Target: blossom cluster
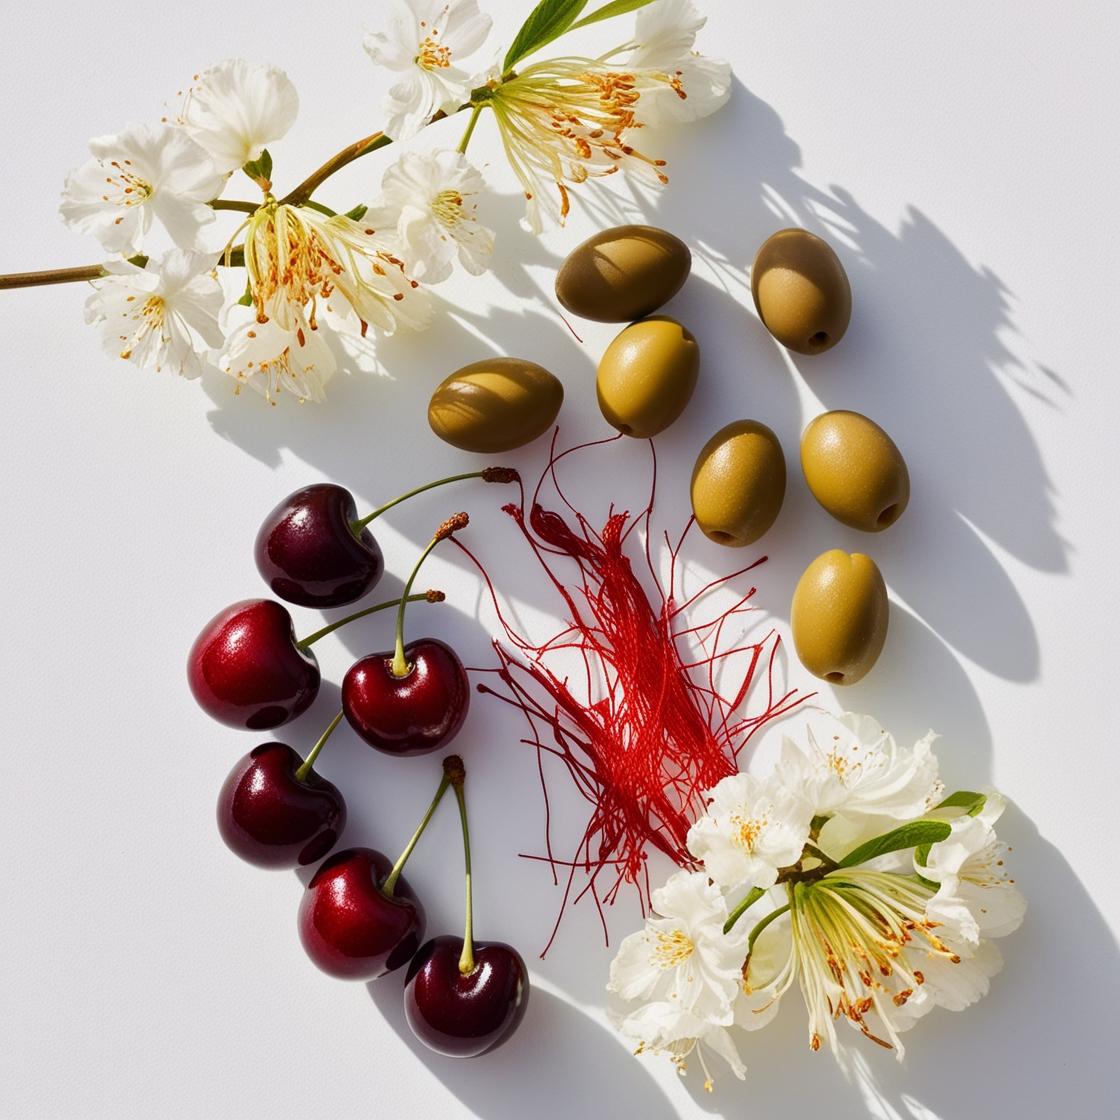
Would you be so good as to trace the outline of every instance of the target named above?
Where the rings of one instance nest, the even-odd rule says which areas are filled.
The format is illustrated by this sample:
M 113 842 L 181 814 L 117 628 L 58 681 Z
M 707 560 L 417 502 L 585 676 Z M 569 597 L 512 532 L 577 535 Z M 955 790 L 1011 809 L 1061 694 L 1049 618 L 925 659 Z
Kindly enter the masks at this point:
M 1004 851 L 993 829 L 1006 804 L 997 792 L 943 794 L 931 732 L 911 747 L 901 746 L 870 717 L 848 714 L 809 725 L 803 743 L 787 737 L 771 773 L 743 772 L 722 780 L 708 795 L 708 812 L 692 826 L 688 846 L 699 868 L 677 871 L 652 896 L 653 911 L 642 930 L 625 938 L 611 966 L 609 985 L 619 1029 L 638 1051 L 665 1053 L 683 1074 L 690 1055 L 696 1054 L 711 1086 L 702 1046 L 723 1057 L 740 1079 L 746 1073 L 732 1032 L 760 1030 L 774 1018 L 783 996 L 796 982 L 806 1006 L 810 1049 L 838 1046 L 836 1023 L 842 1019 L 874 1043 L 904 1054 L 900 1035 L 936 1006 L 960 1011 L 984 995 L 1002 960 L 991 940 L 1013 932 L 1022 921 L 1026 903 L 1005 870 Z
M 487 270 L 495 236 L 477 216 L 484 178 L 464 153 L 480 117 L 489 109 L 526 200 L 526 223 L 538 233 L 547 219 L 562 221 L 569 209 L 569 186 L 622 170 L 657 185 L 667 182 L 663 161 L 638 151 L 634 135 L 647 124 L 692 119 L 716 110 L 729 96 L 729 67 L 692 51 L 703 22 L 690 0 L 651 0 L 623 6 L 637 11 L 633 36 L 604 55 L 520 62 L 565 31 L 613 16 L 612 3 L 578 21 L 583 5 L 545 0 L 534 10 L 500 66 L 469 68 L 492 26 L 473 0 L 390 0 L 384 29 L 367 34 L 364 45 L 373 62 L 394 77 L 384 101 L 385 127 L 286 195 L 273 194 L 271 146 L 287 135 L 299 112 L 299 94 L 279 68 L 231 58 L 199 73 L 160 124 L 138 124 L 90 141 L 90 158 L 67 177 L 60 214 L 73 229 L 95 236 L 112 259 L 103 265 L 85 309 L 87 321 L 100 325 L 108 354 L 193 378 L 212 365 L 273 401 L 284 390 L 301 400 L 321 401 L 329 378 L 347 358 L 341 337 L 425 327 L 431 314 L 423 285 L 446 281 L 456 264 L 475 276 Z M 312 199 L 312 194 L 336 167 L 463 111 L 471 113 L 459 147 L 405 152 L 384 172 L 378 197 L 341 212 Z M 221 197 L 238 169 L 263 192 L 259 203 Z M 211 225 L 223 210 L 241 215 L 233 233 L 215 234 Z M 243 265 L 247 282 L 223 281 Z M 161 231 L 165 247 L 153 252 L 152 239 Z

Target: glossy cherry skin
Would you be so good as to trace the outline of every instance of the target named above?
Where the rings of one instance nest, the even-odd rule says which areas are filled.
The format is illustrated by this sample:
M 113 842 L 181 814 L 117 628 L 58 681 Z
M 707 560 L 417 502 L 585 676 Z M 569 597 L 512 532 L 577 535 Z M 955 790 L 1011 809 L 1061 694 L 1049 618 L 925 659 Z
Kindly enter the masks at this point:
M 470 687 L 465 668 L 455 652 L 442 641 L 428 638 L 405 645 L 405 656 L 412 669 L 403 677 L 395 677 L 392 672 L 393 651 L 369 655 L 354 664 L 346 674 L 342 687 L 342 707 L 351 726 L 370 745 L 387 753 L 398 755 L 415 755 L 430 752 L 446 745 L 460 730 L 469 709 Z
M 294 604 L 322 608 L 348 604 L 364 596 L 379 580 L 385 567 L 382 552 L 371 532 L 364 526 L 356 535 L 351 526 L 357 518 L 355 502 L 349 490 L 331 483 L 310 485 L 289 495 L 266 516 L 255 541 L 255 558 L 258 569 L 274 594 Z
M 497 1048 L 513 1034 L 525 1015 L 530 989 L 527 970 L 519 952 L 502 942 L 474 942 L 475 968 L 468 974 L 459 973 L 459 961 L 463 945 L 461 937 L 441 936 L 428 941 L 413 958 L 406 977 L 404 1003 L 407 1020 L 416 1037 L 437 1053 L 455 1057 L 475 1057 Z
M 312 652 L 299 649 L 288 609 L 273 600 L 253 599 L 237 602 L 216 615 L 199 634 L 188 655 L 188 683 L 197 702 L 213 719 L 240 728 L 263 731 L 286 723 L 306 710 L 317 694 L 321 681 L 318 663 Z
M 425 912 L 403 877 L 398 879 L 392 896 L 386 896 L 381 888 L 393 865 L 382 853 L 368 848 L 350 848 L 333 854 L 316 872 L 305 891 L 299 911 L 298 924 L 301 942 L 313 962 L 323 971 L 337 978 L 370 981 L 407 964 L 423 940 Z
M 346 806 L 342 795 L 336 786 L 312 770 L 302 782 L 295 774 L 303 762 L 296 750 L 282 743 L 270 742 L 259 745 L 237 763 L 230 772 L 219 794 L 217 813 L 218 828 L 227 846 L 244 860 L 263 868 L 294 868 L 311 864 L 325 856 L 335 845 L 346 823 Z

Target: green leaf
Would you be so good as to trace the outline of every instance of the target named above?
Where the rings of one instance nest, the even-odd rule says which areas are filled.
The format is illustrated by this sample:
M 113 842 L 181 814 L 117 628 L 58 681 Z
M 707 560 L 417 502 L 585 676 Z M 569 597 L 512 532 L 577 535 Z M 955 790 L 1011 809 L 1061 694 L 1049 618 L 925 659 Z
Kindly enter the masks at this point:
M 368 208 L 365 204 L 359 204 L 344 214 L 344 216 L 355 221 L 360 221 L 367 212 Z
M 523 58 L 544 46 L 566 32 L 586 5 L 587 0 L 540 0 L 518 32 L 503 61 L 503 71 L 508 71 Z
M 888 853 L 942 841 L 950 835 L 951 827 L 947 822 L 934 820 L 917 820 L 906 824 L 860 845 L 837 863 L 839 869 L 851 868 Z
M 268 150 L 264 149 L 261 155 L 257 160 L 248 162 L 243 166 L 243 170 L 250 178 L 271 180 L 273 165 L 272 158 Z
M 652 3 L 655 0 L 613 0 L 601 8 L 572 24 L 567 30 L 575 30 L 609 18 L 635 11 Z
M 936 806 L 934 811 L 944 808 L 963 808 L 966 815 L 975 816 L 981 812 L 986 802 L 986 794 L 969 791 L 957 791 L 946 798 Z

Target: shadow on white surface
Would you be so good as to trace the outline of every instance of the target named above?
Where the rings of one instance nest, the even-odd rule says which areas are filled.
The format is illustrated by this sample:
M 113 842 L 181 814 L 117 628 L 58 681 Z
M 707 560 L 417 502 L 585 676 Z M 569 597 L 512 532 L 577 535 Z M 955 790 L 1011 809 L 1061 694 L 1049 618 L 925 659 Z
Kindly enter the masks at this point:
M 674 189 L 649 201 L 601 190 L 580 196 L 600 224 L 646 219 L 678 233 L 694 248 L 694 278 L 666 309 L 689 323 L 705 349 L 705 373 L 686 421 L 659 437 L 660 522 L 670 528 L 687 518 L 686 479 L 697 449 L 711 431 L 739 415 L 754 415 L 778 431 L 792 464 L 787 509 L 763 544 L 778 559 L 758 571 L 759 602 L 781 620 L 803 563 L 827 546 L 865 549 L 878 559 L 896 601 L 886 654 L 870 680 L 836 696 L 837 704 L 872 711 L 903 739 L 921 734 L 931 722 L 941 733 L 945 780 L 958 786 L 991 780 L 993 747 L 987 719 L 960 657 L 1005 680 L 1025 684 L 1039 677 L 1041 653 L 1031 616 L 999 555 L 1047 573 L 1066 572 L 1072 549 L 1057 530 L 1056 494 L 1014 394 L 1025 391 L 1062 410 L 1070 393 L 1059 374 L 1016 356 L 1012 299 L 996 275 L 970 262 L 926 215 L 912 208 L 893 232 L 840 186 L 822 190 L 799 175 L 800 151 L 771 109 L 739 84 L 718 125 L 703 121 L 669 140 Z M 1046 1115 L 1067 1109 L 1077 1086 L 1110 1073 L 1102 1042 L 1111 1032 L 1120 984 L 1116 941 L 1061 855 L 1018 814 L 1009 813 L 1005 827 L 1031 908 L 1023 930 L 1003 944 L 1008 964 L 989 997 L 960 1020 L 940 1010 L 919 1026 L 904 1064 L 876 1051 L 858 1058 L 849 1084 L 828 1057 L 807 1055 L 798 1008 L 787 1007 L 773 1027 L 743 1045 L 752 1078 L 745 1090 L 726 1074 L 711 1098 L 686 1081 L 700 1106 L 721 1114 L 780 1115 L 796 1100 L 797 1115 L 874 1116 L 896 1120 L 1005 1115 Z M 565 382 L 564 445 L 608 434 L 593 409 L 572 406 L 588 396 L 596 350 L 578 344 L 556 312 L 547 280 L 559 260 L 517 226 L 520 198 L 493 198 L 487 219 L 501 231 L 494 276 L 509 294 L 484 317 L 445 306 L 423 339 L 395 338 L 377 343 L 379 375 L 339 375 L 322 411 L 285 402 L 262 424 L 257 401 L 239 401 L 220 377 L 205 379 L 214 431 L 268 465 L 290 452 L 323 477 L 344 481 L 371 504 L 423 479 L 462 470 L 463 456 L 432 438 L 425 422 L 426 398 L 448 371 L 493 352 L 519 354 L 546 364 Z M 429 1054 L 404 1025 L 398 982 L 392 977 L 369 988 L 385 1019 L 466 1105 L 484 1117 L 603 1115 L 610 1102 L 625 1102 L 625 1113 L 655 1118 L 675 1114 L 659 1084 L 596 1021 L 539 987 L 519 1036 L 485 1062 L 455 1062 Z M 456 747 L 468 758 L 481 866 L 488 863 L 495 914 L 515 882 L 519 912 L 500 916 L 529 960 L 544 942 L 558 898 L 546 872 L 509 855 L 541 848 L 535 757 L 512 746 L 523 732 L 518 717 L 476 697 L 474 716 Z M 828 407 L 855 408 L 882 422 L 905 451 L 914 483 L 911 509 L 894 530 L 871 539 L 827 521 L 792 468 L 806 414 L 797 377 Z M 794 359 L 779 349 L 745 305 L 745 272 L 757 246 L 775 229 L 796 223 L 834 242 L 852 278 L 856 310 L 849 334 L 836 350 L 812 359 Z M 338 735 L 322 769 L 347 792 L 351 816 L 344 841 L 394 850 L 424 801 L 423 759 L 403 793 L 393 760 L 373 756 L 349 734 Z M 548 613 L 557 606 L 513 528 L 496 509 L 507 495 L 452 493 L 385 521 L 415 549 L 450 508 L 471 509 L 470 540 L 516 607 Z M 595 946 L 596 924 L 582 913 L 565 919 L 576 927 L 533 972 L 583 1004 L 600 1003 L 609 953 Z M 471 665 L 488 664 L 489 618 L 477 600 L 410 614 L 414 632 L 439 631 Z M 286 738 L 300 749 L 337 709 L 337 689 L 324 684 L 323 696 Z M 743 559 L 694 536 L 691 562 L 699 571 L 722 572 Z M 386 626 L 371 622 L 338 635 L 350 656 L 385 645 Z M 504 457 L 531 479 L 544 463 L 539 445 Z M 429 933 L 459 927 L 455 907 L 429 909 Z M 603 499 L 601 477 L 577 485 L 592 514 Z M 419 860 L 408 875 L 423 892 L 433 872 Z M 735 199 L 712 196 L 716 182 L 734 183 Z M 623 932 L 636 915 L 626 907 L 611 926 Z M 386 576 L 385 598 L 400 585 Z
M 668 1120 L 678 1113 L 642 1064 L 631 1060 L 625 1047 L 603 1027 L 563 999 L 539 987 L 533 988 L 523 1023 L 514 1036 L 499 1049 L 479 1060 L 452 1059 L 432 1052 L 414 1037 L 405 1019 L 403 1007 L 403 976 L 396 974 L 368 984 L 369 996 L 388 1024 L 403 1039 L 416 1058 L 425 1063 L 464 1104 L 485 1120 L 520 1120 L 528 1115 L 543 1118 L 597 1117 L 616 1114 L 622 1104 L 626 1114 L 650 1120 Z
M 1016 338 L 1012 296 L 991 270 L 973 265 L 928 217 L 911 207 L 895 232 L 869 214 L 839 185 L 822 190 L 799 176 L 800 151 L 772 109 L 739 84 L 720 128 L 742 142 L 714 145 L 703 124 L 674 135 L 671 165 L 690 179 L 688 186 L 659 195 L 655 220 L 683 235 L 716 274 L 733 278 L 747 267 L 758 245 L 778 227 L 800 224 L 836 245 L 853 284 L 853 324 L 839 347 L 813 358 L 786 354 L 733 300 L 715 309 L 718 325 L 739 336 L 739 352 L 750 356 L 742 381 L 743 403 L 778 430 L 793 460 L 797 437 L 809 416 L 789 416 L 789 393 L 779 390 L 788 365 L 800 373 L 825 407 L 864 411 L 890 431 L 905 452 L 913 479 L 912 504 L 895 531 L 873 539 L 851 530 L 833 531 L 846 548 L 865 548 L 880 560 L 890 586 L 954 648 L 990 672 L 1019 682 L 1037 677 L 1040 652 L 1029 612 L 989 543 L 1042 572 L 1067 571 L 1069 546 L 1056 530 L 1056 498 L 1039 449 L 1012 394 L 1025 391 L 1062 409 L 1071 392 L 1057 373 L 1017 357 L 1010 343 Z M 717 158 L 720 177 L 736 184 L 744 199 L 764 199 L 763 206 L 696 206 L 706 177 L 715 182 Z M 712 306 L 709 292 L 686 287 L 681 314 L 702 320 Z

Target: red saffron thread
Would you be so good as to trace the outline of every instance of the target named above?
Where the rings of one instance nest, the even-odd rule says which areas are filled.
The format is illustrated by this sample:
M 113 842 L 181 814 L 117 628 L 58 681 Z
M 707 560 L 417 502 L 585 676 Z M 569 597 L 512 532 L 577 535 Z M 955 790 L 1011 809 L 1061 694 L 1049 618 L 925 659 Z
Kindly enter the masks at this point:
M 553 437 L 549 462 L 536 487 L 528 510 L 523 486 L 520 503 L 502 507 L 518 526 L 567 610 L 567 626 L 544 643 L 536 645 L 509 624 L 484 566 L 458 538 L 451 538 L 477 566 L 485 582 L 506 640 L 494 640 L 499 666 L 491 670 L 504 685 L 502 691 L 480 683 L 477 688 L 521 710 L 530 730 L 522 742 L 536 749 L 545 810 L 545 855 L 525 857 L 547 861 L 558 884 L 558 868 L 567 869 L 563 900 L 542 958 L 552 945 L 569 902 L 591 895 L 608 938 L 604 907 L 614 902 L 623 884 L 636 885 L 644 914 L 650 897 L 646 853 L 650 845 L 683 867 L 695 866 L 686 843 L 689 827 L 705 808 L 704 792 L 737 770 L 739 755 L 759 729 L 809 698 L 793 689 L 777 694 L 774 671 L 781 637 L 772 629 L 760 639 L 723 649 L 723 631 L 730 621 L 753 610 L 754 585 L 729 608 L 707 621 L 685 626 L 682 616 L 707 594 L 759 566 L 767 557 L 707 584 L 681 604 L 674 600 L 679 556 L 694 519 L 688 523 L 675 544 L 664 534 L 669 569 L 664 587 L 653 561 L 651 524 L 658 467 L 651 441 L 652 474 L 649 501 L 636 519 L 611 507 L 605 525 L 598 533 L 565 496 L 557 477 L 557 465 L 569 455 L 611 442 L 622 436 L 556 451 L 557 431 Z M 571 858 L 563 860 L 554 853 L 544 756 L 558 758 L 593 811 Z M 624 548 L 631 533 L 644 529 L 643 557 L 659 600 L 652 603 Z M 747 661 L 741 681 L 730 698 L 721 693 L 717 677 L 734 655 Z M 766 673 L 765 704 L 752 715 L 742 711 L 760 668 Z M 547 480 L 570 515 L 569 519 L 542 506 L 539 498 Z M 574 655 L 582 664 L 578 685 L 552 667 L 559 655 L 570 670 Z M 573 561 L 576 579 L 566 583 L 557 570 L 557 560 Z M 704 655 L 685 661 L 680 646 L 689 637 Z M 582 871 L 588 881 L 574 894 L 576 873 Z

